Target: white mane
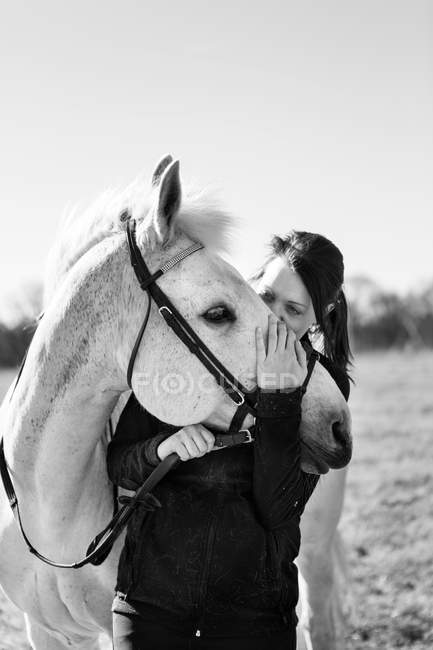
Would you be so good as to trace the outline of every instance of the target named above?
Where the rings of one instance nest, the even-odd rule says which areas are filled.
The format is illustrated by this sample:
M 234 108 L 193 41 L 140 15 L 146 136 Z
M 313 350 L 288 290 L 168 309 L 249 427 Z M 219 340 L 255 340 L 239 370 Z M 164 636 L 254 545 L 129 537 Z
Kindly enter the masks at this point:
M 137 220 L 137 233 L 142 235 L 138 240 L 139 245 L 151 246 L 155 238 L 146 236 L 152 227 L 152 208 L 155 195 L 148 189 L 150 184 L 145 183 L 139 178 L 123 190 L 107 190 L 92 204 L 85 210 L 81 212 L 76 208 L 64 216 L 59 225 L 54 244 L 48 256 L 45 273 L 46 279 L 46 290 L 49 294 L 54 275 L 59 280 L 91 248 L 110 235 L 125 231 L 126 223 L 121 217 L 126 211 Z M 198 241 L 208 248 L 216 252 L 228 252 L 232 233 L 236 225 L 234 217 L 221 208 L 212 191 L 208 189 L 198 190 L 191 187 L 183 190 L 180 209 L 175 221 L 175 226 L 170 236 L 169 244 L 181 232 L 194 241 Z

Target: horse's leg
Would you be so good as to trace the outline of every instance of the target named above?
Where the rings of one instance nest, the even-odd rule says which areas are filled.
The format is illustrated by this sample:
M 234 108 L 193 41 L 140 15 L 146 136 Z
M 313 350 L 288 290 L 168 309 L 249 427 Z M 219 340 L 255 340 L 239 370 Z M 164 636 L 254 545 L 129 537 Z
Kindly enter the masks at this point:
M 99 650 L 104 647 L 111 647 L 101 645 L 99 637 L 80 637 L 75 635 L 69 638 L 53 631 L 48 630 L 25 614 L 24 616 L 26 625 L 27 635 L 32 649 L 35 650 Z
M 343 605 L 342 592 L 346 591 L 347 576 L 344 559 L 344 548 L 339 534 L 336 529 L 342 509 L 346 475 L 346 470 L 339 470 L 322 477 L 305 510 L 301 523 L 302 542 L 300 554 L 297 563 L 300 570 L 300 630 L 304 635 L 304 647 L 308 650 L 340 650 L 344 648 L 344 640 L 347 624 L 347 613 Z
M 345 650 L 345 642 L 349 621 L 353 622 L 353 607 L 348 570 L 343 542 L 339 531 L 337 530 L 329 551 L 329 555 L 320 559 L 319 554 L 308 560 L 309 566 L 303 565 L 304 574 L 300 573 L 299 577 L 300 595 L 300 624 L 298 632 L 298 650 Z M 306 580 L 304 575 L 309 575 Z
M 307 641 L 306 636 L 304 632 L 304 628 L 298 625 L 297 630 L 297 644 L 296 646 L 297 650 L 311 650 L 311 644 L 307 645 Z

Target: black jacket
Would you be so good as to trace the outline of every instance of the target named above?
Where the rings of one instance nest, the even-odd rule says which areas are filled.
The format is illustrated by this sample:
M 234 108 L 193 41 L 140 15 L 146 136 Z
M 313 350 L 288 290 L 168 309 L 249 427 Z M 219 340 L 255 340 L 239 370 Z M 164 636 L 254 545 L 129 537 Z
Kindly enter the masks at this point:
M 306 474 L 300 469 L 300 443 L 298 430 L 301 417 L 300 393 L 260 393 L 253 442 L 209 453 L 200 458 L 181 463 L 153 490 L 163 507 L 149 513 L 143 508 L 137 508 L 128 526 L 125 544 L 120 557 L 116 590 L 126 602 L 132 604 L 140 613 L 178 630 L 189 632 L 199 629 L 207 635 L 260 635 L 279 631 L 287 622 L 296 624 L 295 609 L 298 598 L 297 570 L 293 562 L 298 554 L 300 542 L 299 518 L 318 480 L 318 476 Z M 115 435 L 108 448 L 107 464 L 110 478 L 116 484 L 129 489 L 138 488 L 158 463 L 156 450 L 161 441 L 179 428 L 164 424 L 143 409 L 132 394 L 120 418 Z M 348 381 L 337 372 L 335 379 L 348 398 Z

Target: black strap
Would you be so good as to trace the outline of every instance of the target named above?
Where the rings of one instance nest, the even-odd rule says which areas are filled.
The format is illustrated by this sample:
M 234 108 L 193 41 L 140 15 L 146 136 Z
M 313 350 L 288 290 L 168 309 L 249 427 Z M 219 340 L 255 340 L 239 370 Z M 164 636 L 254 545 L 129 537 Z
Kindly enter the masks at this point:
M 127 384 L 132 391 L 132 377 L 135 361 L 142 338 L 147 325 L 150 313 L 151 303 L 151 298 L 148 294 L 148 302 L 146 314 L 141 327 L 137 336 L 131 355 L 128 366 L 127 373 Z
M 250 406 L 246 403 L 244 403 L 239 406 L 234 415 L 230 424 L 229 430 L 229 434 L 239 431 L 246 417 L 251 411 Z M 256 404 L 258 396 L 257 388 L 253 393 L 254 397 L 254 404 Z M 254 409 L 254 413 L 256 412 Z
M 249 429 L 243 429 L 245 430 L 240 430 L 233 433 L 221 434 L 215 434 L 214 447 L 225 447 L 236 446 L 242 444 L 249 443 L 254 441 L 254 437 Z
M 4 455 L 3 438 L 0 441 L 0 472 L 4 487 L 9 503 L 9 504 L 13 511 L 18 504 L 17 499 L 10 476 L 7 467 L 6 460 Z
M 303 383 L 300 388 L 302 395 L 306 392 L 308 384 L 311 378 L 312 373 L 314 369 L 315 363 L 320 360 L 320 354 L 315 350 L 311 347 L 309 354 L 307 365 L 307 374 L 305 379 Z

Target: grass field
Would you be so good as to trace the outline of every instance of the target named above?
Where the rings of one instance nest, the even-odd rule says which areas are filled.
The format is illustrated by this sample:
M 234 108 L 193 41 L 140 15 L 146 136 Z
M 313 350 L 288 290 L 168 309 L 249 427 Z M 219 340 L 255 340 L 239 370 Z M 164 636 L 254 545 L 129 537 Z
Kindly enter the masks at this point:
M 433 352 L 413 352 L 359 355 L 356 366 L 355 381 L 350 401 L 353 416 L 354 456 L 350 470 L 342 526 L 343 535 L 347 546 L 356 600 L 356 623 L 347 640 L 347 650 L 395 650 L 399 648 L 426 650 L 433 647 Z M 22 615 L 0 595 L 0 650 L 23 650 L 28 647 L 22 629 Z M 12 377 L 4 373 L 0 378 L 0 395 Z
M 351 404 L 354 425 L 355 453 L 350 472 L 342 528 L 348 548 L 357 598 L 357 627 L 347 644 L 348 650 L 409 648 L 416 650 L 433 649 L 433 353 L 421 351 L 415 353 L 409 352 L 401 354 L 364 355 L 358 359 L 355 387 Z

